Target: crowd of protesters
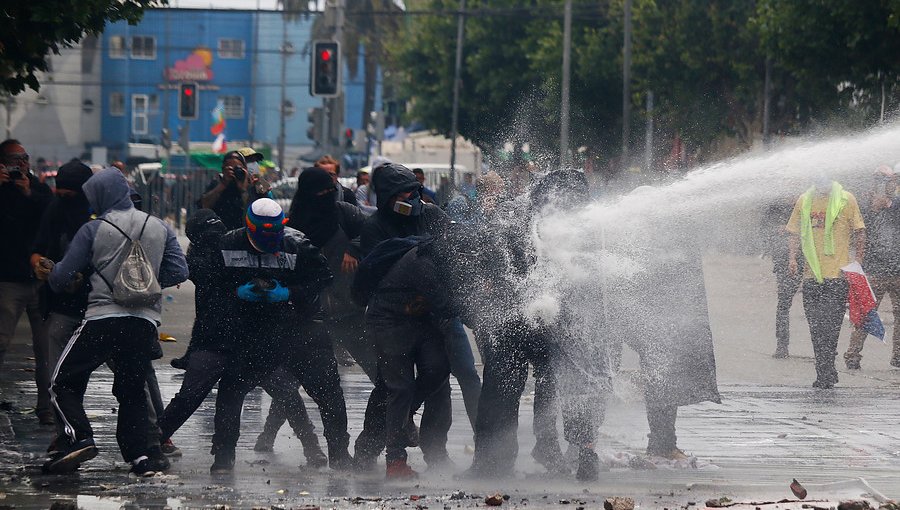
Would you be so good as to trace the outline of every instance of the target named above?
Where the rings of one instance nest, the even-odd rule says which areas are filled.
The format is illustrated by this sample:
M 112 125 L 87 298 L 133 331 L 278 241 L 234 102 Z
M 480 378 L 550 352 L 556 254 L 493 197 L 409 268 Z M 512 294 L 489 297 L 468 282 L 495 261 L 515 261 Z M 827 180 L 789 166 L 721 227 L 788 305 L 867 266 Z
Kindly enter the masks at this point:
M 233 471 L 245 396 L 258 385 L 272 396 L 272 405 L 254 449 L 271 452 L 277 431 L 287 421 L 300 440 L 309 467 L 371 471 L 384 451 L 386 477 L 405 480 L 418 476 L 407 461 L 407 448 L 420 447 L 429 470 L 454 469 L 446 448 L 451 419 L 450 376 L 458 381 L 475 442 L 474 461 L 463 477 L 494 477 L 512 474 L 518 452 L 517 421 L 530 366 L 535 381 L 534 430 L 537 440 L 532 456 L 549 471 L 595 481 L 602 470 L 594 446 L 619 356 L 576 359 L 566 347 L 572 334 L 563 309 L 554 322 L 534 321 L 524 315 L 521 282 L 536 262 L 531 230 L 545 207 L 587 203 L 587 181 L 579 170 L 555 170 L 532 178 L 529 185 L 516 190 L 494 172 L 462 185 L 462 192 L 448 204 L 436 204 L 439 195 L 424 186 L 424 173 L 383 159 L 369 172 L 358 172 L 355 191 L 340 185 L 340 163 L 327 155 L 298 175 L 296 195 L 287 211 L 275 201 L 256 164 L 262 156 L 249 147 L 225 154 L 220 175 L 206 188 L 185 228 L 190 244 L 185 254 L 168 224 L 144 212 L 120 169 L 112 167 L 96 171 L 75 160 L 59 168 L 54 191 L 33 177 L 24 145 L 14 139 L 0 143 L 0 204 L 7 247 L 0 257 L 0 363 L 22 312 L 28 312 L 35 350 L 38 421 L 58 430 L 43 467 L 49 473 L 70 473 L 99 453 L 82 403 L 90 374 L 105 362 L 114 374 L 113 392 L 119 403 L 116 435 L 122 456 L 137 476 L 169 470 L 169 456 L 181 454 L 171 438 L 202 404 L 216 384 L 212 473 Z M 839 269 L 850 261 L 851 239 L 872 276 L 876 295 L 897 294 L 894 194 L 897 184 L 892 169 L 882 169 L 879 189 L 865 215 L 842 186 L 823 178 L 795 203 L 776 207 L 779 242 L 772 251 L 779 283 L 778 358 L 788 354 L 787 309 L 800 286 L 816 352 L 817 388 L 831 388 L 837 380 L 834 361 L 847 290 Z M 626 343 L 640 355 L 649 428 L 648 455 L 673 460 L 687 458 L 676 444 L 677 407 L 719 399 L 700 248 L 685 244 L 635 281 L 610 292 L 612 323 L 600 340 L 615 353 Z M 171 365 L 186 372 L 180 389 L 167 405 L 162 401 L 152 361 L 163 356 L 159 344 L 162 290 L 189 279 L 194 283 L 196 316 L 187 353 Z M 351 449 L 346 405 L 338 366 L 346 357 L 359 365 L 372 384 L 362 430 Z M 316 402 L 324 429 L 324 452 L 298 389 L 302 388 Z M 849 368 L 858 368 L 864 336 L 856 335 L 845 358 Z M 559 419 L 575 460 L 567 462 L 556 430 Z M 485 366 L 479 373 L 468 331 Z M 679 318 L 661 311 L 674 305 L 684 312 Z M 615 292 L 627 292 L 632 299 L 615 299 Z M 628 307 L 639 306 L 652 313 L 636 313 Z M 872 233 L 864 236 L 863 216 Z M 895 334 L 895 365 L 900 363 Z

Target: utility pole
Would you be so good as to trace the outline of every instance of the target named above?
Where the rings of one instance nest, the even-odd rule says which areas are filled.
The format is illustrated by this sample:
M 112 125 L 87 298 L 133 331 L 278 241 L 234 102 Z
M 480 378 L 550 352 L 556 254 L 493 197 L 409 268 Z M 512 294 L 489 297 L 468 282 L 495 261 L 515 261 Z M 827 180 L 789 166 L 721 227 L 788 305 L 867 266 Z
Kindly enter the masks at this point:
M 653 164 L 653 146 L 654 124 L 654 94 L 652 90 L 647 92 L 646 104 L 647 118 L 645 136 L 645 171 L 651 171 Z
M 339 107 L 339 102 L 343 101 L 344 97 L 341 86 L 341 91 L 337 97 L 331 98 L 323 98 L 323 140 L 322 147 L 325 153 L 331 153 L 334 148 L 333 142 L 335 133 L 340 127 L 342 121 L 341 116 L 343 109 Z M 326 10 L 325 17 L 330 23 L 332 30 L 332 40 L 338 42 L 342 47 L 343 39 L 344 9 L 344 0 L 327 0 L 325 8 Z M 343 59 L 338 59 L 342 66 Z M 341 76 L 342 72 L 337 74 Z
M 624 9 L 624 36 L 623 59 L 623 115 L 622 164 L 627 166 L 629 157 L 630 121 L 631 110 L 630 105 L 631 56 L 632 50 L 631 31 L 632 33 L 632 0 L 625 0 Z
M 456 178 L 455 174 L 456 154 L 456 149 L 458 134 L 458 120 L 459 100 L 461 81 L 461 73 L 463 46 L 465 16 L 466 0 L 460 0 L 459 12 L 457 22 L 457 34 L 454 77 L 453 90 L 453 100 L 451 126 L 450 182 L 451 189 L 456 189 Z
M 563 44 L 562 81 L 561 115 L 560 120 L 561 124 L 560 129 L 560 166 L 564 168 L 568 166 L 569 162 L 568 158 L 569 140 L 570 104 L 570 78 L 571 56 L 571 34 L 572 12 L 572 0 L 566 0 L 564 9 Z
M 282 20 L 283 37 L 281 48 L 281 74 L 280 91 L 279 116 L 280 124 L 278 142 L 278 165 L 282 172 L 285 168 L 284 165 L 285 159 L 284 154 L 285 150 L 286 122 L 285 108 L 286 96 L 286 70 L 288 46 L 287 35 L 287 21 L 286 2 L 283 3 Z
M 768 145 L 770 136 L 770 132 L 771 84 L 771 78 L 772 62 L 771 58 L 766 58 L 765 65 L 764 94 L 763 117 L 763 131 L 762 135 L 764 147 Z

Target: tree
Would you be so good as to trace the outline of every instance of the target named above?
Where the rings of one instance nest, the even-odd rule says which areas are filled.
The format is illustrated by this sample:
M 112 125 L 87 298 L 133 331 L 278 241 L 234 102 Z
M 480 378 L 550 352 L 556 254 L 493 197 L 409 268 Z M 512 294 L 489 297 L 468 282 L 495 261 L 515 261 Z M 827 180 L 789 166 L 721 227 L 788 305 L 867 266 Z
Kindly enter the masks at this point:
M 0 6 L 0 19 L 4 20 L 3 28 L 0 32 L 0 89 L 12 94 L 19 93 L 27 87 L 38 91 L 40 84 L 35 73 L 49 70 L 48 56 L 52 52 L 58 54 L 61 47 L 71 47 L 87 35 L 96 35 L 102 32 L 106 23 L 124 20 L 134 25 L 139 21 L 145 9 L 166 4 L 166 0 L 42 0 L 38 2 L 31 0 L 4 0 Z

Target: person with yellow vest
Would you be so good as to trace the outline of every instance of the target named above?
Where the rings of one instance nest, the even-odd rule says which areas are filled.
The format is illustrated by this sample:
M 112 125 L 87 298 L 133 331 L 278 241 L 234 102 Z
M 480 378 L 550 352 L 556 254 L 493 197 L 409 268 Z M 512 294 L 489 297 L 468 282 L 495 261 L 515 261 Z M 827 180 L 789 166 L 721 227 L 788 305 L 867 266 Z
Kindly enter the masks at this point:
M 830 390 L 838 381 L 835 360 L 837 353 L 837 345 L 847 304 L 848 284 L 840 269 L 852 261 L 850 252 L 851 238 L 854 243 L 856 260 L 863 260 L 865 248 L 865 226 L 856 198 L 839 184 L 826 176 L 821 175 L 816 178 L 813 186 L 800 196 L 795 205 L 785 229 L 791 234 L 789 244 L 789 271 L 793 274 L 800 272 L 796 256 L 801 252 L 806 263 L 803 273 L 803 304 L 809 326 L 814 352 L 817 377 L 812 387 Z

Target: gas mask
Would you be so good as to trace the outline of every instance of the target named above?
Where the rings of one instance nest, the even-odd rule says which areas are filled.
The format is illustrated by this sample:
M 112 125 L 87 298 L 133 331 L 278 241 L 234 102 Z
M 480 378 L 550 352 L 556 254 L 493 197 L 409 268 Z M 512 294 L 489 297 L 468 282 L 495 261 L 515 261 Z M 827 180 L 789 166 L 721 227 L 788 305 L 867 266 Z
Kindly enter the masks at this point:
M 416 216 L 420 215 L 423 207 L 419 189 L 415 189 L 405 200 L 398 200 L 394 203 L 393 210 L 396 213 L 403 216 Z

